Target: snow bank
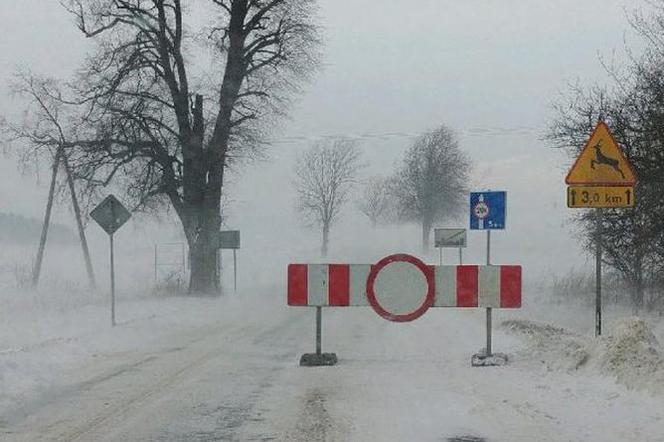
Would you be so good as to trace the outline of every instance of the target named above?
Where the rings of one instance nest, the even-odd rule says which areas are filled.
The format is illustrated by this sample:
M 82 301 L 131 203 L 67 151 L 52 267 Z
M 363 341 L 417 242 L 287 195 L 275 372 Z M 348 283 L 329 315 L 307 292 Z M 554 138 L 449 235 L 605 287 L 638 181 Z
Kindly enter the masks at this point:
M 514 334 L 520 335 L 527 339 L 529 345 L 527 349 L 519 353 L 518 358 L 523 362 L 532 362 L 541 364 L 548 370 L 560 370 L 573 371 L 585 364 L 589 358 L 588 346 L 583 337 L 561 328 L 547 324 L 521 319 L 513 319 L 502 322 L 501 326 Z
M 615 376 L 619 382 L 631 388 L 647 390 L 659 393 L 664 392 L 664 360 L 659 343 L 649 326 L 642 320 L 638 318 L 627 318 L 617 322 L 613 334 L 601 340 L 598 346 L 597 356 L 594 365 L 603 373 Z
M 527 347 L 517 353 L 516 362 L 527 365 L 539 364 L 547 371 L 561 370 L 572 372 L 582 369 L 598 374 L 615 377 L 616 381 L 631 389 L 644 390 L 654 394 L 664 393 L 664 360 L 659 342 L 646 322 L 638 318 L 628 318 L 617 321 L 611 333 L 600 338 L 589 338 L 552 325 L 519 319 L 506 320 L 501 324 L 502 328 L 525 339 L 528 343 Z

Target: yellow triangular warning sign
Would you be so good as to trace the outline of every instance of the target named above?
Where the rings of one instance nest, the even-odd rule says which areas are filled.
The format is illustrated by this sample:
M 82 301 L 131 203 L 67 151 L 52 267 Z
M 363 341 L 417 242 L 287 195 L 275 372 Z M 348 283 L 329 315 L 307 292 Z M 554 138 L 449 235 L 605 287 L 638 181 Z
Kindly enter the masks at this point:
M 603 122 L 599 122 L 583 150 L 569 172 L 565 180 L 567 185 L 628 186 L 633 186 L 636 181 L 634 170 L 611 134 L 607 125 Z

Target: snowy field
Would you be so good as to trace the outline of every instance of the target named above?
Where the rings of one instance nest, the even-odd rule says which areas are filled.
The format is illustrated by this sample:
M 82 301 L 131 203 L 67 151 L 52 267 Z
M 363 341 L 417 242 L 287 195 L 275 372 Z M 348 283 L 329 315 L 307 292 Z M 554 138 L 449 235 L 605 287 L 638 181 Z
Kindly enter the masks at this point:
M 548 302 L 538 293 L 526 293 L 522 311 L 496 311 L 494 350 L 508 353 L 511 361 L 506 367 L 470 368 L 470 356 L 484 344 L 483 311 L 433 309 L 413 324 L 394 324 L 383 320 L 368 308 L 324 310 L 323 351 L 335 351 L 341 360 L 336 367 L 302 368 L 297 365 L 301 353 L 313 350 L 313 310 L 285 307 L 284 282 L 271 287 L 253 289 L 215 299 L 157 296 L 121 299 L 118 305 L 118 327 L 110 328 L 108 307 L 102 298 L 83 307 L 56 310 L 46 305 L 21 312 L 2 309 L 0 327 L 0 439 L 10 441 L 36 440 L 283 441 L 664 441 L 664 363 L 652 330 L 661 343 L 664 336 L 661 317 L 648 317 L 645 322 L 618 319 L 624 312 L 607 310 L 607 330 L 616 337 L 595 340 L 592 336 L 592 309 L 586 305 L 568 306 Z

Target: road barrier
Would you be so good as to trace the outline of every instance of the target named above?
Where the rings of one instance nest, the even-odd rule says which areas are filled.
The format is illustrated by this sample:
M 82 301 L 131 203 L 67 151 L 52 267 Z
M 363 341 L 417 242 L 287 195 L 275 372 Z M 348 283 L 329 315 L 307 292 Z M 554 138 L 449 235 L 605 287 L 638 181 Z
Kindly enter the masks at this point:
M 340 307 L 370 306 L 383 318 L 396 322 L 407 322 L 419 318 L 431 307 L 512 309 L 521 307 L 522 287 L 522 268 L 517 265 L 472 265 L 442 266 L 428 265 L 412 255 L 398 254 L 389 256 L 372 265 L 366 264 L 289 264 L 288 269 L 287 301 L 289 306 L 316 308 L 316 353 L 303 355 L 300 365 L 335 365 L 337 356 L 332 353 L 320 353 L 322 307 Z
M 434 301 L 431 307 L 506 308 L 521 308 L 521 266 L 504 265 L 496 266 L 463 265 L 459 266 L 429 266 L 434 275 Z M 288 269 L 288 306 L 332 307 L 370 306 L 367 296 L 367 278 L 373 265 L 357 264 L 289 264 Z

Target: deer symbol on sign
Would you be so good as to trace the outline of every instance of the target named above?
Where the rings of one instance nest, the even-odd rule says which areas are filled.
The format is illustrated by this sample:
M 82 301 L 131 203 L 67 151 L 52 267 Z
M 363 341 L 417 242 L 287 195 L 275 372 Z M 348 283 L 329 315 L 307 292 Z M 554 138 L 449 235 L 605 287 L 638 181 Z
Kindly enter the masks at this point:
M 602 140 L 600 140 L 592 147 L 595 151 L 595 159 L 591 159 L 591 168 L 595 170 L 595 164 L 602 164 L 606 165 L 610 167 L 620 174 L 623 179 L 625 179 L 625 176 L 622 170 L 620 169 L 618 160 L 607 156 L 602 153 L 601 148 Z

